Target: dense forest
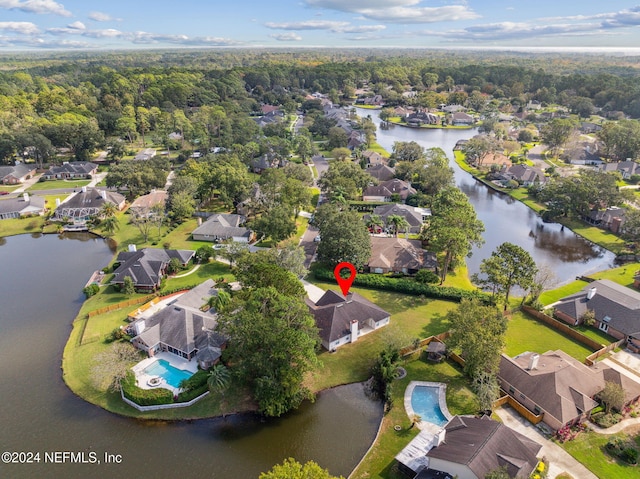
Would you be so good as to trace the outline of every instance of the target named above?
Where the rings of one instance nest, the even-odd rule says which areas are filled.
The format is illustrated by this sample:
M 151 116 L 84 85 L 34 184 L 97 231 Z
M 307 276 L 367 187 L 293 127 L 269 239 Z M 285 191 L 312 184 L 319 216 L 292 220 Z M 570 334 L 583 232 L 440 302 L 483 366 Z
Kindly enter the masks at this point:
M 564 106 L 584 117 L 597 110 L 613 119 L 640 118 L 640 63 L 637 57 L 607 57 L 598 55 L 520 54 L 410 50 L 307 50 L 284 52 L 253 50 L 187 50 L 104 53 L 4 54 L 0 57 L 0 162 L 9 163 L 27 149 L 32 157 L 43 163 L 54 159 L 55 148 L 66 148 L 78 159 L 87 159 L 97 148 L 111 145 L 118 139 L 128 142 L 145 137 L 175 149 L 184 148 L 184 142 L 229 148 L 257 141 L 259 129 L 250 118 L 265 104 L 278 105 L 289 113 L 304 105 L 306 94 L 317 91 L 326 94 L 333 102 L 352 101 L 358 88 L 365 86 L 374 94 L 381 94 L 387 106 L 402 105 L 433 107 L 439 104 L 470 104 L 478 109 L 520 109 L 530 101 Z M 286 136 L 280 131 L 267 132 L 268 137 Z M 408 91 L 416 92 L 413 96 L 402 95 Z

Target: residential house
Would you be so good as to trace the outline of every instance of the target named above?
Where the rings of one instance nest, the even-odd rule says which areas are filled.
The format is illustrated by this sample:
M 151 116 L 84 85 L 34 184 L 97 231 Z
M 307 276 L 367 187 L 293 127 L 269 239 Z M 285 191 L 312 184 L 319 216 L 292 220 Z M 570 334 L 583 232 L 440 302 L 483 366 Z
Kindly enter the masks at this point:
M 456 151 L 461 151 L 469 140 L 467 139 L 459 139 L 454 146 L 453 150 Z
M 612 382 L 621 386 L 625 392 L 625 403 L 636 400 L 640 395 L 640 385 L 629 376 L 600 363 L 596 366 L 589 367 L 560 350 L 540 354 L 527 352 L 511 358 L 503 354 L 500 363 L 498 378 L 501 389 L 535 415 L 543 415 L 542 422 L 555 431 L 568 424 L 573 424 L 583 421 L 597 404 L 593 397 L 605 388 L 605 382 Z
M 370 167 L 365 170 L 368 174 L 375 178 L 380 182 L 391 180 L 395 175 L 395 169 L 388 166 L 384 164 L 377 164 L 379 165 L 374 165 Z
M 441 117 L 433 113 L 426 111 L 421 110 L 410 114 L 405 118 L 407 125 L 412 126 L 416 126 L 418 127 L 424 124 L 429 125 L 438 125 L 441 121 Z
M 16 198 L 12 198 L 0 200 L 0 220 L 16 218 L 27 216 L 39 215 L 43 215 L 45 210 L 45 198 L 41 196 L 30 196 L 27 192 Z
M 581 142 L 576 142 L 565 148 L 561 156 L 564 161 L 574 165 L 589 165 L 596 166 L 605 164 L 599 155 L 599 146 L 598 142 L 583 141 Z
M 595 209 L 590 212 L 589 215 L 582 218 L 587 222 L 603 229 L 609 230 L 615 233 L 617 233 L 623 230 L 626 219 L 626 210 L 623 208 L 613 206 L 615 207 L 609 207 L 604 210 Z
M 481 159 L 478 166 L 486 167 L 490 167 L 492 165 L 496 165 L 510 167 L 512 166 L 512 163 L 507 156 L 502 153 L 498 152 L 492 153 L 486 153 Z
M 31 178 L 35 175 L 37 170 L 35 166 L 22 163 L 11 166 L 0 166 L 0 183 L 7 185 L 14 185 L 22 183 Z
M 60 179 L 73 179 L 90 178 L 97 173 L 98 165 L 94 163 L 82 161 L 76 162 L 63 162 L 63 164 L 59 166 L 51 166 L 48 171 L 41 176 L 47 180 Z
M 214 214 L 192 232 L 193 241 L 206 241 L 217 242 L 231 240 L 235 242 L 244 243 L 250 242 L 253 234 L 251 230 L 243 226 L 246 220 L 244 216 L 233 214 Z
M 168 193 L 163 190 L 152 190 L 150 193 L 139 197 L 131 204 L 129 210 L 139 215 L 143 215 L 148 216 L 155 205 L 160 205 L 164 206 L 168 197 Z
M 605 163 L 600 166 L 600 170 L 604 172 L 619 172 L 622 176 L 622 178 L 626 180 L 630 179 L 632 175 L 640 174 L 640 165 L 634 161 L 630 160 L 623 161 L 606 163 Z
M 212 279 L 208 279 L 152 315 L 147 318 L 141 318 L 132 323 L 127 329 L 134 336 L 131 341 L 134 346 L 152 356 L 159 352 L 169 352 L 190 361 L 195 359 L 201 369 L 207 369 L 219 362 L 222 352 L 226 346 L 227 339 L 215 331 L 217 324 L 217 314 L 209 308 L 202 312 L 201 307 L 207 304 L 208 299 L 218 294 Z
M 252 160 L 250 164 L 252 172 L 259 174 L 268 169 L 284 167 L 289 162 L 283 159 L 279 159 L 274 153 L 267 153 Z
M 349 293 L 346 297 L 339 293 L 329 290 L 314 304 L 308 297 L 306 302 L 318 328 L 323 347 L 330 351 L 334 351 L 339 347 L 356 341 L 359 337 L 389 324 L 391 314 L 356 293 Z
M 131 277 L 137 290 L 154 291 L 160 287 L 162 279 L 166 273 L 167 267 L 172 259 L 177 258 L 182 266 L 186 266 L 189 261 L 194 257 L 196 251 L 188 250 L 175 250 L 151 248 L 147 248 L 137 251 L 135 245 L 129 245 L 129 251 L 119 253 L 116 260 L 117 267 L 115 267 L 111 284 L 122 286 L 126 277 Z
M 462 112 L 467 111 L 465 107 L 461 105 L 443 105 L 439 108 L 444 112 L 452 114 L 458 112 Z
M 590 283 L 579 292 L 562 298 L 555 306 L 554 317 L 571 325 L 577 325 L 583 323 L 583 315 L 588 311 L 594 312 L 595 318 L 595 327 L 617 339 L 628 339 L 631 335 L 635 338 L 640 338 L 640 292 L 606 279 L 602 279 Z
M 409 183 L 399 179 L 395 178 L 376 185 L 368 186 L 363 192 L 363 201 L 376 202 L 386 202 L 393 201 L 397 194 L 397 197 L 400 201 L 405 202 L 408 196 L 416 193 L 416 191 Z
M 516 181 L 521 185 L 527 187 L 537 183 L 542 184 L 546 183 L 547 179 L 543 171 L 537 168 L 522 164 L 518 164 L 510 167 L 506 170 L 505 176 Z
M 581 122 L 581 124 L 580 129 L 582 133 L 589 134 L 596 133 L 601 130 L 602 130 L 602 126 L 601 125 L 590 122 Z
M 366 144 L 366 134 L 361 130 L 351 130 L 351 133 L 348 132 L 349 137 L 347 143 L 347 148 L 353 151 L 361 147 Z
M 263 115 L 259 117 L 253 117 L 254 121 L 259 125 L 257 126 L 263 127 L 269 124 L 278 123 L 283 120 L 285 116 L 284 112 L 275 107 L 271 105 L 266 105 L 262 107 Z
M 415 207 L 403 204 L 391 204 L 387 205 L 381 205 L 374 208 L 373 215 L 377 215 L 384 221 L 386 225 L 389 225 L 388 218 L 393 215 L 403 216 L 409 225 L 409 233 L 416 234 L 420 232 L 425 221 L 431 214 L 431 209 Z
M 156 150 L 152 148 L 146 148 L 137 153 L 133 159 L 137 161 L 145 161 L 150 159 L 156 156 Z
M 422 249 L 422 242 L 419 240 L 410 240 L 402 238 L 380 237 L 373 236 L 371 239 L 371 255 L 366 265 L 370 272 L 381 274 L 393 272 L 397 273 L 414 274 L 423 269 L 435 270 L 437 266 L 437 262 L 435 254 L 427 252 Z
M 362 152 L 362 157 L 364 158 L 368 168 L 375 166 L 382 165 L 388 165 L 388 158 L 384 157 L 380 153 L 370 150 L 366 150 Z
M 94 216 L 98 215 L 105 203 L 110 203 L 115 205 L 119 211 L 125 207 L 125 197 L 118 193 L 105 190 L 100 190 L 90 187 L 82 187 L 80 191 L 72 195 L 56 207 L 53 218 L 54 221 L 71 221 L 76 225 L 80 226 L 84 225 Z
M 422 430 L 396 457 L 401 470 L 415 479 L 432 478 L 484 479 L 487 473 L 504 467 L 509 477 L 524 479 L 529 477 L 538 464 L 537 456 L 543 446 L 531 439 L 488 417 L 454 416 L 441 431 L 435 434 L 429 430 Z
M 466 113 L 462 112 L 456 112 L 452 114 L 452 120 L 451 118 L 452 125 L 457 126 L 470 126 L 475 123 L 475 119 L 470 115 Z

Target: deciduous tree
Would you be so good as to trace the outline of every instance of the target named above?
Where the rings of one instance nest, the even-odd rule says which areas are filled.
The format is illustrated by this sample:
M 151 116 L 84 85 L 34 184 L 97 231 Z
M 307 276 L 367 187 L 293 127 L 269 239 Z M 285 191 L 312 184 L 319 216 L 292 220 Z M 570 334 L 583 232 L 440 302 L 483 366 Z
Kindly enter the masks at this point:
M 325 262 L 333 267 L 341 261 L 351 262 L 357 269 L 361 269 L 369 260 L 371 253 L 371 240 L 367 229 L 359 214 L 355 211 L 348 209 L 342 209 L 335 204 L 325 203 L 316 210 L 315 218 L 322 238 L 319 244 L 317 252 L 319 261 Z

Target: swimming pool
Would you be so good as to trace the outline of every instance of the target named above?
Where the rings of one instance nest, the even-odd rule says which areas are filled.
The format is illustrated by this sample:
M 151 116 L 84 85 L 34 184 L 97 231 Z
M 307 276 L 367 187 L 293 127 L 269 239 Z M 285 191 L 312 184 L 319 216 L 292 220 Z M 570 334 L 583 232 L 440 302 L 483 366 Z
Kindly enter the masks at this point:
M 419 415 L 422 421 L 424 421 L 441 426 L 447 423 L 449 419 L 443 412 L 440 406 L 440 402 L 439 398 L 440 390 L 440 386 L 422 385 L 415 385 L 411 394 L 411 406 L 413 413 Z
M 176 368 L 167 361 L 163 359 L 158 359 L 143 370 L 144 373 L 150 376 L 159 376 L 165 379 L 167 383 L 175 388 L 179 388 L 181 380 L 190 378 L 193 374 L 191 372 Z

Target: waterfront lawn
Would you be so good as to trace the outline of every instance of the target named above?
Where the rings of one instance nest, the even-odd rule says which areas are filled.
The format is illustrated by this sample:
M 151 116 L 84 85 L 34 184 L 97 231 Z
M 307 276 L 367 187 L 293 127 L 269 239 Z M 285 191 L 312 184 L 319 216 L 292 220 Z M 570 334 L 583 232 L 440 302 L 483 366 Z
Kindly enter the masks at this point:
M 615 253 L 619 252 L 625 247 L 625 242 L 613 233 L 594 226 L 589 225 L 579 220 L 566 218 L 562 218 L 557 220 L 577 234 L 594 243 L 599 245 L 604 248 Z
M 540 295 L 539 300 L 542 304 L 547 305 L 551 304 L 556 302 L 562 298 L 571 294 L 578 292 L 588 284 L 590 284 L 585 281 L 580 280 L 576 280 L 572 282 L 552 290 L 546 291 Z
M 36 233 L 41 233 L 45 220 L 43 216 L 33 216 L 35 217 L 19 218 L 0 220 L 0 237 L 12 236 L 21 234 Z
M 38 191 L 57 189 L 61 189 L 80 188 L 89 184 L 91 180 L 87 179 L 83 179 L 79 180 L 57 180 L 39 181 L 27 189 L 29 192 Z
M 529 194 L 527 188 L 521 187 L 510 190 L 507 190 L 510 196 L 520 201 L 533 210 L 537 213 L 539 213 L 545 209 L 545 206 L 539 203 Z
M 559 445 L 598 477 L 610 479 L 640 479 L 640 467 L 628 465 L 606 453 L 604 447 L 611 437 L 610 435 L 600 434 L 593 432 L 587 432 L 578 434 L 576 439 Z
M 447 331 L 450 327 L 445 315 L 456 307 L 458 303 L 407 296 L 396 293 L 356 288 L 351 289 L 391 313 L 391 321 L 389 325 L 359 338 L 356 343 L 345 345 L 333 353 L 324 351 L 318 356 L 323 365 L 321 369 L 309 375 L 306 384 L 313 392 L 343 384 L 364 381 L 370 377 L 371 369 L 377 355 L 390 343 L 410 344 L 414 338 L 424 338 Z M 318 283 L 321 288 L 339 291 L 338 286 L 325 283 Z
M 637 270 L 640 270 L 640 263 L 627 263 L 623 265 L 612 269 L 601 271 L 588 276 L 598 279 L 608 279 L 624 286 L 632 287 L 634 282 L 633 278 Z
M 404 408 L 404 392 L 410 381 L 414 380 L 440 382 L 447 383 L 446 400 L 449 411 L 452 415 L 463 414 L 475 414 L 479 408 L 474 394 L 469 387 L 469 381 L 463 374 L 459 366 L 449 361 L 433 364 L 417 359 L 404 362 L 403 366 L 407 371 L 407 376 L 401 380 L 395 381 L 392 386 L 393 407 L 383 418 L 377 442 L 350 477 L 357 479 L 367 478 L 402 479 L 407 478 L 399 472 L 394 457 L 420 432 L 417 427 L 411 428 L 411 422 Z M 402 428 L 399 432 L 393 428 L 397 425 Z
M 556 350 L 560 349 L 581 362 L 593 351 L 580 343 L 562 334 L 554 329 L 522 312 L 518 311 L 511 316 L 508 323 L 508 328 L 506 336 L 506 343 L 505 354 L 512 357 L 527 351 L 541 353 L 551 350 Z
M 461 264 L 463 265 L 457 266 L 455 270 L 448 273 L 443 284 L 443 286 L 453 287 L 468 290 L 475 290 L 477 289 L 470 280 L 466 263 Z

